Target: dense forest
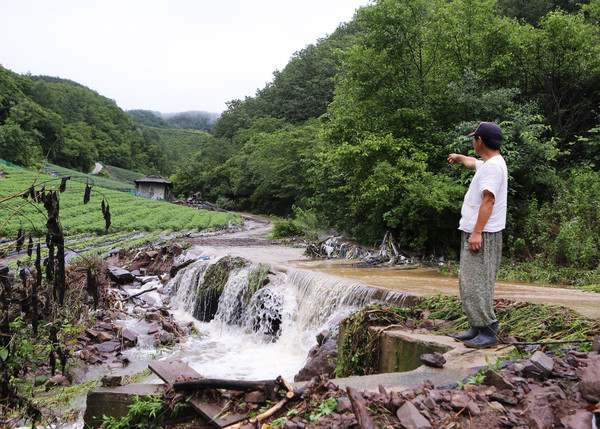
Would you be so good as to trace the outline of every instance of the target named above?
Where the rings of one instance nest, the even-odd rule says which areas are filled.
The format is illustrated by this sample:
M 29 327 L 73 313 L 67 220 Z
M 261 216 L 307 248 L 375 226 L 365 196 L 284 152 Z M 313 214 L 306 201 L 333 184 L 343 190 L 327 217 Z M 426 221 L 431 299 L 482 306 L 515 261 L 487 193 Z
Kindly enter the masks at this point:
M 505 255 L 541 269 L 563 267 L 575 279 L 574 269 L 597 270 L 600 258 L 600 176 L 595 165 L 600 161 L 598 104 L 600 100 L 600 2 L 492 0 L 380 0 L 358 10 L 354 18 L 327 37 L 297 52 L 283 70 L 274 72 L 274 80 L 251 97 L 231 101 L 212 131 L 213 139 L 173 176 L 177 192 L 185 194 L 201 189 L 204 196 L 228 208 L 283 215 L 311 213 L 323 225 L 332 226 L 368 244 L 375 244 L 389 229 L 405 250 L 454 257 L 458 239 L 457 226 L 461 203 L 472 173 L 446 163 L 450 151 L 474 155 L 471 140 L 464 137 L 482 120 L 499 122 L 506 136 L 502 150 L 510 170 L 509 224 L 505 237 Z
M 165 172 L 167 158 L 160 148 L 145 138 L 131 119 L 113 101 L 77 83 L 63 79 L 40 76 L 20 76 L 0 66 L 0 157 L 17 165 L 30 166 L 39 163 L 47 156 L 49 161 L 67 167 L 88 172 L 96 161 L 140 172 Z
M 389 230 L 405 251 L 456 258 L 458 218 L 462 199 L 473 173 L 447 164 L 448 152 L 473 153 L 471 140 L 464 137 L 482 120 L 498 122 L 506 136 L 502 148 L 510 173 L 509 217 L 505 240 L 505 256 L 543 270 L 559 266 L 571 280 L 584 271 L 598 276 L 600 257 L 600 133 L 600 0 L 379 0 L 359 9 L 351 21 L 341 25 L 331 34 L 295 53 L 283 70 L 274 72 L 273 80 L 251 96 L 228 102 L 228 108 L 210 127 L 210 133 L 180 129 L 203 127 L 191 116 L 172 118 L 145 111 L 122 112 L 113 102 L 73 82 L 53 78 L 20 76 L 0 67 L 0 157 L 21 165 L 31 165 L 47 153 L 53 163 L 86 171 L 95 159 L 118 167 L 171 174 L 178 196 L 200 191 L 206 199 L 228 209 L 301 217 L 345 233 L 366 244 L 375 244 Z

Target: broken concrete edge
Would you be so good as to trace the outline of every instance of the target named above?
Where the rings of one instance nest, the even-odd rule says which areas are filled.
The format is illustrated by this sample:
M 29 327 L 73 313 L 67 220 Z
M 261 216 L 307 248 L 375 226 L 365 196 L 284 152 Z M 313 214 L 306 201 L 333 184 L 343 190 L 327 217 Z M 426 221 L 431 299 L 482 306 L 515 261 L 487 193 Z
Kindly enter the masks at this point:
M 99 386 L 88 391 L 86 402 L 86 407 L 83 419 L 85 428 L 99 428 L 102 424 L 103 420 L 103 416 L 119 418 L 126 416 L 129 412 L 129 406 L 135 402 L 136 398 L 151 395 L 162 395 L 165 390 L 165 385 L 161 384 L 130 384 L 125 386 L 107 387 Z

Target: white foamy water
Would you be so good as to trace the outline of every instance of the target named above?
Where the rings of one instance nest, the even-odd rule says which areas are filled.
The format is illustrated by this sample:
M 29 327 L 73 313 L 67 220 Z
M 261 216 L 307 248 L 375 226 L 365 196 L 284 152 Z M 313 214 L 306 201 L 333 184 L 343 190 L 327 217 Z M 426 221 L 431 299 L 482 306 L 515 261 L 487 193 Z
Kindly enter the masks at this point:
M 171 307 L 176 319 L 182 321 L 193 320 L 201 336 L 190 337 L 170 355 L 168 359 L 181 359 L 205 377 L 247 380 L 272 379 L 280 375 L 291 381 L 306 362 L 309 350 L 316 344 L 316 335 L 324 329 L 332 329 L 344 316 L 373 301 L 374 290 L 363 286 L 322 274 L 299 270 L 269 276 L 270 282 L 247 302 L 242 304 L 240 298 L 248 289 L 248 276 L 256 266 L 243 267 L 232 272 L 219 300 L 219 307 L 212 322 L 201 322 L 193 319 L 198 284 L 202 282 L 206 268 L 220 258 L 212 256 L 211 260 L 200 260 L 179 272 L 166 288 L 172 293 Z M 271 335 L 269 322 L 274 317 L 280 320 L 279 335 Z

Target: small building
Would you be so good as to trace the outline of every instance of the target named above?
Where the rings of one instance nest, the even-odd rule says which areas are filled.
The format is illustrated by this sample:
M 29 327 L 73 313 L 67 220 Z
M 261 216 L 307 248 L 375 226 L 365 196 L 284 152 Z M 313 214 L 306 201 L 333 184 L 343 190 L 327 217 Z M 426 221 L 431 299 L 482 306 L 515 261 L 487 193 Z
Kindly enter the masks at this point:
M 150 176 L 138 178 L 134 181 L 135 185 L 135 195 L 149 199 L 171 201 L 173 197 L 171 190 L 173 188 L 173 184 L 168 180 L 156 175 L 148 175 Z

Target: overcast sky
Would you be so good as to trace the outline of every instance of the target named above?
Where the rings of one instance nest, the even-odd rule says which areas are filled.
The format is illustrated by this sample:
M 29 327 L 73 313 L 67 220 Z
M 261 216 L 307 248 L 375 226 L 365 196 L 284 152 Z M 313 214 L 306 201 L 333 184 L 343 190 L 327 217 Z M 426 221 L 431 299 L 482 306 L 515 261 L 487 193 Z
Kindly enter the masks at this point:
M 274 71 L 283 69 L 294 53 L 332 33 L 340 23 L 350 21 L 358 7 L 369 4 L 369 0 L 57 0 L 0 0 L 0 65 L 16 73 L 55 76 L 76 81 L 115 101 L 121 108 L 155 110 L 166 113 L 193 110 L 201 110 L 219 113 L 226 109 L 226 101 L 252 96 L 272 80 Z

